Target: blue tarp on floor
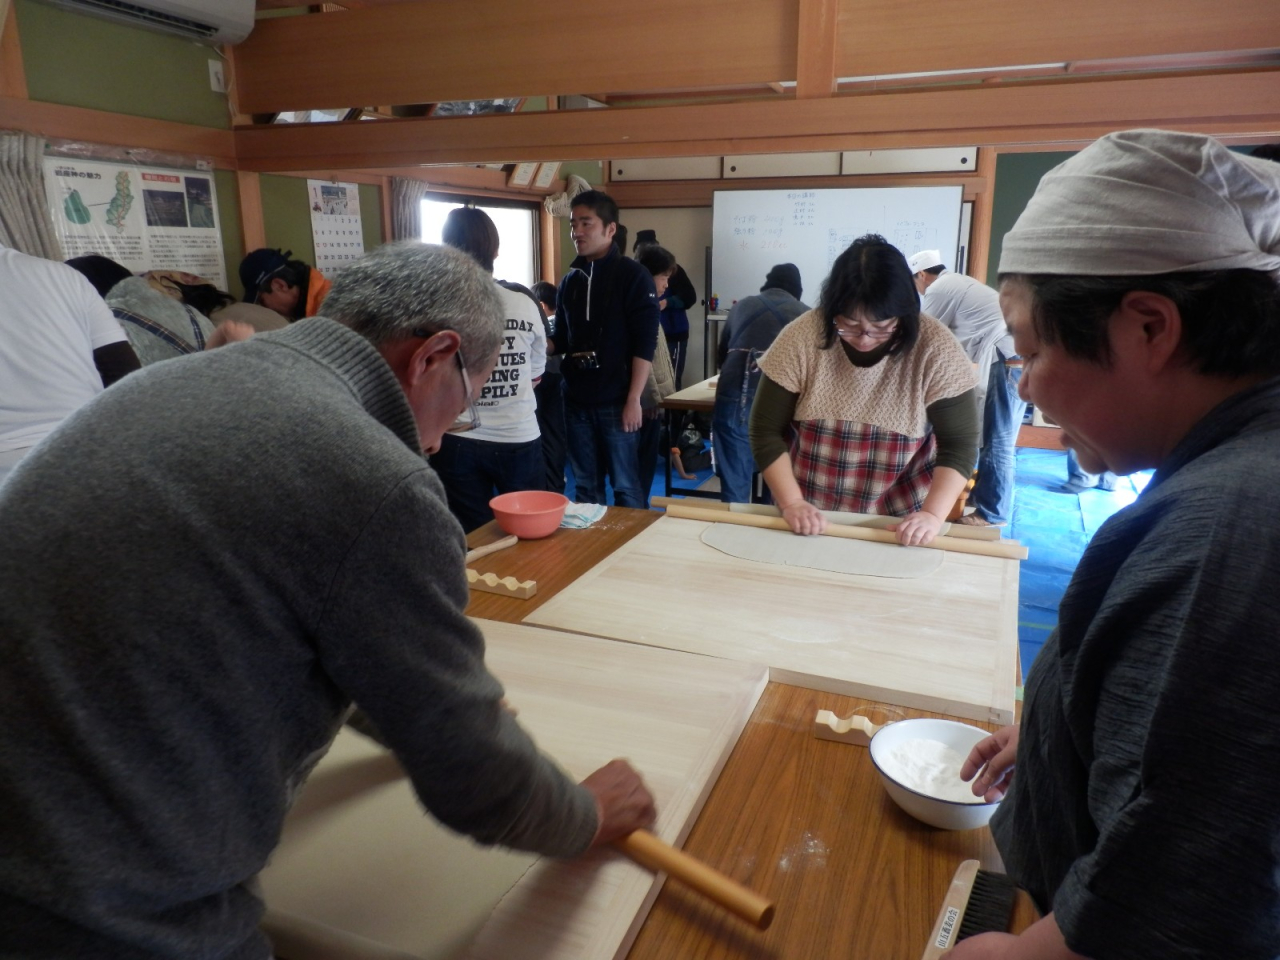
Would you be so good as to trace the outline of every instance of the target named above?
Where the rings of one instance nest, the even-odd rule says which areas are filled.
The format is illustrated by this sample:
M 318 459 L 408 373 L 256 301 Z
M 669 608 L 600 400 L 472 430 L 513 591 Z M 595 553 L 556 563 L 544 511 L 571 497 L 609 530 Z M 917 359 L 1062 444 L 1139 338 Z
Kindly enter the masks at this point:
M 1060 492 L 1067 479 L 1066 452 L 1022 448 L 1018 450 L 1014 518 L 1008 535 L 1027 546 L 1030 554 L 1020 570 L 1019 641 L 1024 675 L 1056 624 L 1058 605 L 1089 539 L 1114 513 L 1133 502 L 1150 479 L 1150 472 L 1119 478 L 1114 491 L 1087 490 L 1077 494 Z

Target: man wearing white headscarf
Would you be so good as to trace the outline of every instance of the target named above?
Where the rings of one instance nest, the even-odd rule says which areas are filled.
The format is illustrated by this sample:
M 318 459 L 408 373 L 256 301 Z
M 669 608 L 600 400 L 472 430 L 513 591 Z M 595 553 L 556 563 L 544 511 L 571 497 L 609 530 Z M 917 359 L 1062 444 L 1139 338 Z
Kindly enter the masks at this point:
M 1274 577 L 1280 569 L 1280 292 L 1280 165 L 1233 153 L 1206 136 L 1139 129 L 1106 136 L 1048 174 L 1004 243 L 1000 267 L 1002 304 L 1024 362 L 1022 394 L 1056 421 L 1088 471 L 1157 470 L 1138 501 L 1109 520 L 1089 544 L 1062 602 L 1058 626 L 1029 671 L 1021 728 L 1008 727 L 975 747 L 962 772 L 978 795 L 1005 799 L 991 826 L 1009 874 L 1035 898 L 1046 916 L 1020 935 L 988 934 L 964 940 L 951 954 L 958 960 L 978 958 L 1274 958 L 1280 955 L 1280 675 L 1273 655 L 1280 622 Z

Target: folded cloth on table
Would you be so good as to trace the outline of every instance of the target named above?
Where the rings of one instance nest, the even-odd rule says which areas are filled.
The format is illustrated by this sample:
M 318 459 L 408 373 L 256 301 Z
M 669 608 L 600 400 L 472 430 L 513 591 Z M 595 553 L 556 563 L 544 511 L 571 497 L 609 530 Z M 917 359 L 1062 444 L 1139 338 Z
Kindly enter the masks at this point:
M 559 526 L 566 528 L 584 528 L 591 525 L 603 517 L 607 509 L 605 505 L 586 503 L 581 504 L 571 503 L 566 507 L 564 516 Z

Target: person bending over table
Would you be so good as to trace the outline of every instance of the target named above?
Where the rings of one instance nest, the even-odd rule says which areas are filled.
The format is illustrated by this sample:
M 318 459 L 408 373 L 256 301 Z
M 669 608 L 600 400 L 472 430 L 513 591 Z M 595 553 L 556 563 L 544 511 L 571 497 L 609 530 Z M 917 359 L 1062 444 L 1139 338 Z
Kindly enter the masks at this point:
M 987 934 L 963 941 L 948 955 L 956 959 L 1034 958 L 1271 960 L 1280 955 L 1280 676 L 1274 654 L 1280 621 L 1274 581 L 1280 566 L 1280 245 L 1280 165 L 1234 153 L 1206 136 L 1139 129 L 1110 134 L 1048 173 L 1004 242 L 1000 265 L 1002 306 L 1024 361 L 1021 393 L 1062 427 L 1063 440 L 1089 472 L 1157 470 L 1137 502 L 1113 516 L 1092 539 L 1061 602 L 1059 623 L 1030 668 L 1021 727 L 1008 727 L 976 746 L 961 773 L 989 801 L 1006 795 L 990 826 L 1009 874 L 1047 914 L 1019 936 Z
M 837 258 L 822 290 L 818 306 L 788 324 L 759 363 L 763 375 L 752 410 L 749 430 L 753 455 L 778 506 L 794 534 L 817 535 L 827 528 L 823 510 L 875 513 L 903 518 L 895 530 L 904 546 L 931 543 L 969 479 L 977 453 L 978 422 L 974 370 L 955 337 L 939 321 L 920 312 L 920 298 L 903 254 L 879 235 L 865 235 Z
M 342 270 L 321 316 L 221 349 L 172 359 L 132 374 L 69 416 L 0 488 L 0 862 L 0 937 L 5 957 L 205 958 L 267 960 L 272 950 L 258 927 L 264 909 L 252 881 L 270 857 L 295 793 L 356 704 L 399 759 L 424 806 L 449 827 L 484 842 L 568 858 L 653 821 L 653 799 L 633 769 L 617 760 L 576 784 L 535 745 L 504 704 L 502 686 L 484 665 L 484 636 L 466 616 L 465 538 L 425 457 L 476 398 L 498 360 L 506 313 L 492 277 L 464 252 L 410 242 L 383 246 Z

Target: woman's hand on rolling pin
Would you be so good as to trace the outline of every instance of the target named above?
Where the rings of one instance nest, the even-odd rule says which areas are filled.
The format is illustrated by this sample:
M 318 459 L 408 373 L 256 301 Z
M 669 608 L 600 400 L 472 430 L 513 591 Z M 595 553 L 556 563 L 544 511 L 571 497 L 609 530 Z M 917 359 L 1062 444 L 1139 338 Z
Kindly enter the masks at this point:
M 978 743 L 971 751 L 961 768 L 960 775 L 962 780 L 968 781 L 977 775 L 972 784 L 972 792 L 989 803 L 1003 798 L 1010 786 L 1014 773 L 1019 731 L 1017 724 L 1003 728 Z
M 804 536 L 822 534 L 827 526 L 827 519 L 816 507 L 802 499 L 790 503 L 780 508 L 783 516 L 793 533 Z
M 649 827 L 657 819 L 654 799 L 638 774 L 626 760 L 616 759 L 585 778 L 582 784 L 595 796 L 598 821 L 598 828 L 591 847 L 601 846 L 638 829 Z
M 896 526 L 891 528 L 895 533 L 900 544 L 924 546 L 932 542 L 940 531 L 942 524 L 942 520 L 933 514 L 923 511 L 919 511 L 907 515 Z

